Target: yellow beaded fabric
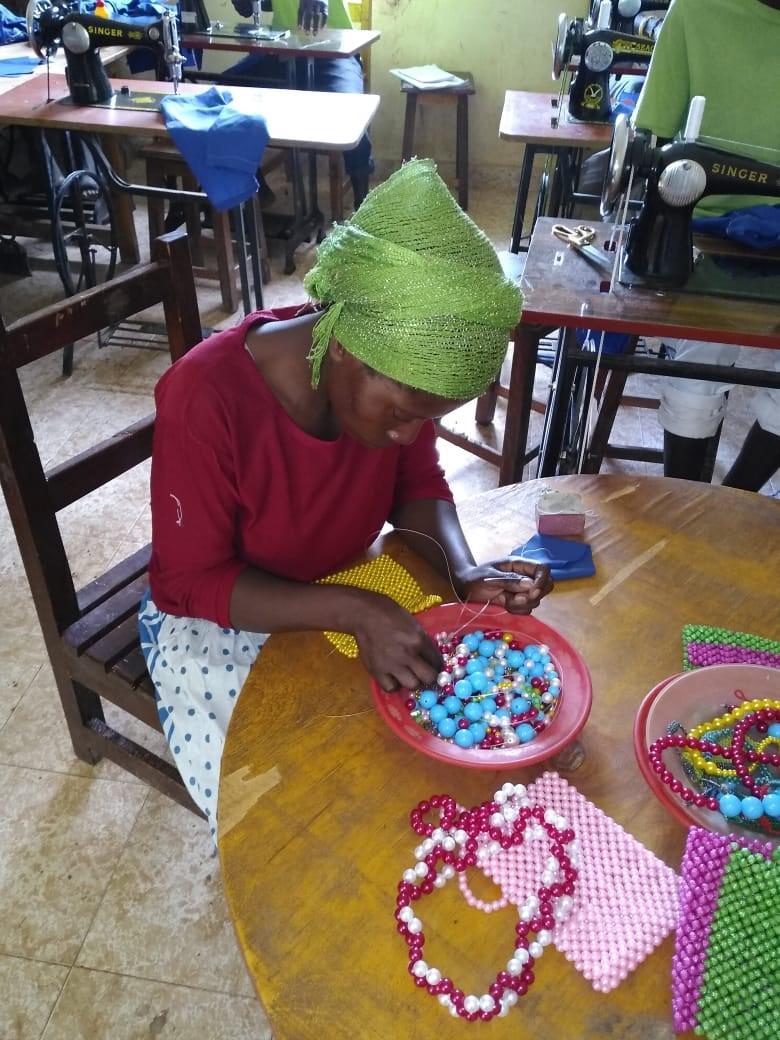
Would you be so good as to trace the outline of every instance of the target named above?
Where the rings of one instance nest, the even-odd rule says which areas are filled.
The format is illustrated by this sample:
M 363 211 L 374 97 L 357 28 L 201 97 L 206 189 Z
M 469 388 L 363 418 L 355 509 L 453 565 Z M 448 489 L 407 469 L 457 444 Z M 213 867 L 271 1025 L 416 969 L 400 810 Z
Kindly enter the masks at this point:
M 318 583 L 350 586 L 384 594 L 411 613 L 416 613 L 443 602 L 440 596 L 425 594 L 413 576 L 401 565 L 387 555 L 381 555 L 375 559 L 319 579 Z M 326 638 L 345 656 L 355 659 L 358 655 L 358 647 L 355 639 L 350 633 L 324 632 Z

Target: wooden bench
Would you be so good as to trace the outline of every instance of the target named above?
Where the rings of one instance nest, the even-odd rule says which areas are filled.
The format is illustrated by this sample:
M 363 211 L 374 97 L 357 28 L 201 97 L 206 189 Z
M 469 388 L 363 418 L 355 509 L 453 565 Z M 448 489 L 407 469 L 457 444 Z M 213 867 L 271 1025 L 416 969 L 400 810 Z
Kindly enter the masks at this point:
M 106 723 L 101 700 L 106 699 L 149 726 L 160 730 L 153 687 L 140 649 L 136 614 L 147 583 L 150 546 L 137 552 L 80 590 L 75 588 L 56 513 L 151 457 L 154 414 L 52 469 L 44 471 L 18 375 L 18 369 L 151 306 L 163 303 L 172 360 L 179 358 L 202 338 L 188 243 L 181 230 L 156 240 L 153 261 L 134 268 L 105 284 L 31 314 L 6 327 L 0 322 L 0 477 L 76 755 L 94 765 L 104 756 L 198 813 L 174 767 Z

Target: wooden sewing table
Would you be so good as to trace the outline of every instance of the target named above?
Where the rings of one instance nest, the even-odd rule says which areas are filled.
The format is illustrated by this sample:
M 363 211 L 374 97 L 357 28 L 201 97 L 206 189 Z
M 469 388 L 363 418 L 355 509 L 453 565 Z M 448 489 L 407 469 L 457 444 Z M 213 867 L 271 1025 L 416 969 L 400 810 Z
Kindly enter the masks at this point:
M 266 88 L 230 87 L 235 107 L 248 112 L 259 112 L 265 117 L 271 145 L 290 149 L 295 156 L 301 150 L 345 151 L 354 147 L 362 137 L 379 104 L 378 95 L 340 94 Z M 51 101 L 47 100 L 47 77 L 38 75 L 0 95 L 0 124 L 15 124 L 54 130 L 67 130 L 105 135 L 157 138 L 168 136 L 160 111 L 116 108 L 78 107 L 70 103 L 64 74 L 50 76 Z M 125 89 L 137 94 L 147 90 L 151 93 L 170 92 L 169 84 L 133 79 L 112 79 L 112 85 L 117 93 Z M 258 257 L 253 254 L 256 305 L 261 306 L 261 283 Z M 186 96 L 202 93 L 205 89 L 202 84 L 181 83 L 178 92 Z M 316 209 L 316 182 L 311 178 L 309 207 Z M 242 284 L 245 310 L 250 310 L 247 287 Z
M 553 189 L 549 207 L 550 212 L 557 213 L 562 196 L 570 195 L 573 170 L 585 152 L 608 148 L 611 144 L 613 128 L 611 124 L 569 121 L 567 109 L 567 96 L 564 95 L 561 110 L 557 108 L 558 94 L 506 90 L 498 135 L 504 140 L 524 143 L 524 148 L 509 251 L 518 253 L 523 235 L 523 221 L 529 193 L 534 160 L 537 155 L 553 156 L 561 176 L 563 191 L 558 191 L 559 180 L 555 175 L 555 167 L 550 177 Z M 552 125 L 553 118 L 557 119 L 557 125 Z
M 316 35 L 307 34 L 300 30 L 291 30 L 288 36 L 275 40 L 263 40 L 244 35 L 227 36 L 225 28 L 217 32 L 184 32 L 181 43 L 184 48 L 203 51 L 225 51 L 239 53 L 274 54 L 281 58 L 331 59 L 355 56 L 380 38 L 380 32 L 372 29 L 334 29 L 327 26 Z
M 486 799 L 503 781 L 530 782 L 544 767 L 500 773 L 463 770 L 423 757 L 396 738 L 375 712 L 364 667 L 337 654 L 319 633 L 274 634 L 263 649 L 239 699 L 226 736 L 219 797 L 219 845 L 225 889 L 238 940 L 276 1040 L 407 1040 L 466 1035 L 470 1030 L 414 986 L 406 970 L 406 947 L 393 922 L 397 884 L 418 840 L 408 826 L 408 813 L 424 796 L 445 791 L 467 806 Z M 666 478 L 555 477 L 553 486 L 581 492 L 590 511 L 585 534 L 593 548 L 597 575 L 560 584 L 538 609 L 538 618 L 560 630 L 584 655 L 593 681 L 593 710 L 581 737 L 586 761 L 570 778 L 578 789 L 677 870 L 686 833 L 648 791 L 633 757 L 632 723 L 641 699 L 659 680 L 681 669 L 680 632 L 685 623 L 708 624 L 771 635 L 780 629 L 780 593 L 771 576 L 780 572 L 780 503 L 754 494 Z M 671 936 L 610 995 L 600 994 L 551 946 L 539 963 L 536 983 L 504 1019 L 494 1019 L 484 1030 L 497 1040 L 604 1040 L 672 1040 L 670 972 L 673 941 Z M 506 959 L 515 917 L 510 908 L 487 916 L 466 906 L 454 880 L 424 903 L 428 958 L 469 992 L 482 993 Z M 538 480 L 477 495 L 459 508 L 464 528 L 478 560 L 494 559 L 522 543 L 533 532 Z M 447 586 L 393 537 L 389 549 L 430 590 L 452 599 Z M 492 899 L 487 884 L 477 894 Z
M 538 474 L 544 476 L 554 473 L 560 456 L 567 406 L 576 367 L 593 367 L 596 355 L 578 350 L 572 331 L 579 328 L 633 335 L 726 343 L 780 350 L 780 304 L 721 296 L 627 288 L 616 282 L 613 292 L 607 292 L 614 253 L 603 250 L 612 233 L 612 225 L 595 223 L 596 245 L 604 255 L 603 269 L 554 238 L 551 229 L 556 220 L 541 217 L 534 228 L 520 284 L 524 300 L 520 323 L 514 333 L 514 346 L 499 483 L 511 483 L 522 478 L 532 397 L 534 371 L 541 339 L 557 328 L 567 329 L 566 348 L 559 353 L 544 443 L 541 447 Z M 780 386 L 780 375 L 774 371 L 676 362 L 627 354 L 602 354 L 600 369 L 611 372 L 585 458 L 585 466 L 597 469 L 603 456 L 660 461 L 660 453 L 646 448 L 610 447 L 608 441 L 615 409 L 629 371 L 680 376 L 738 384 L 773 387 Z

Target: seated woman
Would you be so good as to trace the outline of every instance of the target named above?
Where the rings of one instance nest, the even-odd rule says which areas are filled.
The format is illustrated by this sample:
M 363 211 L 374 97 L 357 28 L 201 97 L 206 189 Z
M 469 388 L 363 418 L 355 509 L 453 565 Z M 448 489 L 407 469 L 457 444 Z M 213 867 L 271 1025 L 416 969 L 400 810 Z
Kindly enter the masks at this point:
M 150 593 L 140 610 L 141 641 L 157 694 L 159 715 L 177 765 L 193 797 L 208 816 L 215 836 L 219 765 L 229 719 L 250 668 L 270 632 L 295 630 L 337 630 L 354 635 L 364 665 L 386 691 L 434 682 L 441 663 L 436 646 L 412 616 L 387 596 L 346 586 L 310 583 L 360 556 L 389 520 L 421 555 L 452 581 L 455 595 L 477 601 L 492 601 L 515 613 L 529 613 L 552 587 L 547 568 L 514 557 L 477 566 L 466 542 L 436 453 L 433 420 L 483 391 L 498 370 L 522 303 L 517 289 L 504 278 L 490 242 L 455 203 L 430 160 L 410 162 L 370 193 L 353 220 L 332 230 L 304 284 L 317 304 L 252 314 L 239 327 L 213 335 L 172 366 L 159 382 L 151 484 L 153 531 Z

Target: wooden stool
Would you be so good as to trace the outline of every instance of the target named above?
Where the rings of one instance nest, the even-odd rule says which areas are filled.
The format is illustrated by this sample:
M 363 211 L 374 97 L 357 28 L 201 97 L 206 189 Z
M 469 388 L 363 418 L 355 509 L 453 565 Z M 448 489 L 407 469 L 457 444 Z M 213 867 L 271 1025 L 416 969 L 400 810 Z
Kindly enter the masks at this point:
M 418 98 L 421 103 L 438 104 L 456 104 L 456 179 L 459 204 L 463 210 L 467 210 L 469 178 L 468 165 L 468 98 L 475 93 L 475 86 L 471 72 L 452 72 L 465 81 L 461 85 L 434 90 L 422 90 L 402 80 L 401 89 L 406 95 L 406 102 L 402 154 L 403 161 L 409 160 L 414 152 L 414 135 Z
M 206 265 L 203 252 L 202 229 L 200 219 L 200 204 L 184 202 L 183 207 L 195 278 L 219 281 L 223 308 L 231 314 L 239 309 L 239 292 L 236 275 L 237 269 L 234 252 L 229 213 L 211 209 L 212 232 L 215 252 L 216 270 Z M 141 155 L 146 161 L 146 181 L 149 186 L 165 187 L 170 177 L 180 182 L 183 190 L 200 191 L 200 186 L 179 151 L 172 143 L 156 141 L 142 149 Z M 164 200 L 160 198 L 148 198 L 148 219 L 150 242 L 164 233 Z M 267 252 L 261 225 L 259 229 L 263 280 L 268 282 Z

